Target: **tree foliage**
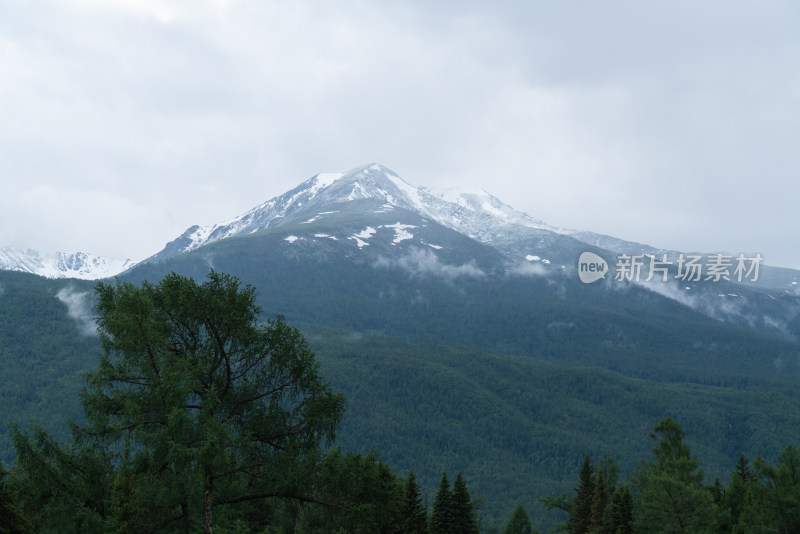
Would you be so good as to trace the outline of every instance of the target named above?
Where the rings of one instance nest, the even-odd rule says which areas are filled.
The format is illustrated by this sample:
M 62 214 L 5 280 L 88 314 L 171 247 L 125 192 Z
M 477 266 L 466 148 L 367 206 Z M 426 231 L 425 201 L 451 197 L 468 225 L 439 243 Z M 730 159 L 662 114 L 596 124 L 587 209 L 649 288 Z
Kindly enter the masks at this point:
M 503 531 L 503 534 L 533 534 L 532 525 L 529 517 L 524 507 L 521 503 L 518 503 L 514 509 L 510 518 Z
M 451 495 L 452 499 L 451 503 L 453 520 L 451 531 L 466 534 L 478 534 L 478 523 L 475 511 L 466 484 L 463 479 L 462 473 L 459 471 L 454 482 Z
M 716 524 L 717 509 L 710 491 L 703 486 L 703 473 L 698 468 L 698 459 L 691 455 L 690 448 L 684 441 L 685 433 L 678 423 L 667 417 L 657 424 L 651 437 L 657 444 L 653 449 L 654 461 L 642 463 L 638 474 L 637 487 L 639 503 L 636 521 L 640 532 L 682 533 L 691 532 L 712 532 Z
M 17 499 L 6 480 L 8 473 L 3 469 L 2 462 L 0 462 L 0 534 L 15 534 L 24 532 L 28 530 L 29 526 L 20 512 L 17 507 Z
M 103 351 L 97 371 L 91 373 L 83 397 L 88 419 L 87 433 L 110 443 L 128 440 L 134 452 L 124 467 L 132 469 L 137 491 L 159 496 L 160 507 L 145 514 L 154 528 L 176 520 L 186 530 L 211 531 L 214 509 L 229 504 L 270 497 L 302 495 L 308 484 L 306 460 L 312 459 L 319 445 L 332 440 L 342 414 L 344 402 L 321 377 L 314 357 L 297 330 L 287 325 L 280 317 L 261 325 L 253 287 L 241 287 L 236 278 L 212 271 L 203 285 L 174 273 L 165 277 L 159 284 L 101 283 L 96 286 L 98 323 Z
M 36 531 L 125 532 L 134 524 L 137 531 L 211 531 L 217 516 L 230 525 L 248 513 L 248 503 L 261 502 L 266 516 L 274 498 L 315 501 L 315 477 L 321 462 L 320 446 L 332 441 L 343 412 L 344 400 L 320 375 L 315 358 L 298 331 L 279 318 L 262 323 L 253 287 L 241 287 L 236 277 L 212 272 L 204 284 L 175 274 L 168 275 L 158 284 L 98 283 L 95 291 L 99 333 L 103 351 L 97 369 L 89 373 L 82 397 L 87 422 L 83 427 L 73 426 L 73 446 L 62 446 L 38 428 L 31 436 L 16 430 L 14 437 L 19 466 L 17 484 L 26 516 L 34 518 Z
M 591 463 L 591 459 L 587 456 L 584 461 L 580 471 L 580 475 L 579 482 L 575 489 L 576 495 L 567 526 L 569 534 L 586 534 L 589 530 L 591 524 L 592 512 L 592 503 L 595 492 L 595 483 L 596 481 L 594 469 Z
M 427 519 L 427 511 L 423 505 L 420 490 L 413 470 L 410 470 L 405 484 L 402 508 L 403 533 L 408 534 L 427 534 L 428 530 Z
M 453 498 L 446 472 L 443 472 L 439 488 L 434 500 L 430 526 L 431 534 L 454 534 L 452 527 L 454 517 L 453 510 Z

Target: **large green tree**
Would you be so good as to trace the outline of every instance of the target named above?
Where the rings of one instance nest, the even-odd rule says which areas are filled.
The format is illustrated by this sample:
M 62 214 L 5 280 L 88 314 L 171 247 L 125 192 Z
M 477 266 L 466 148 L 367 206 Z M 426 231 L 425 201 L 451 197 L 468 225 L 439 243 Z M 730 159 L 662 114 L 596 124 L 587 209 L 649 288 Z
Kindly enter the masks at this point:
M 321 444 L 332 440 L 343 413 L 344 401 L 321 377 L 315 358 L 299 332 L 279 318 L 262 323 L 253 287 L 241 287 L 237 278 L 212 271 L 204 284 L 173 273 L 157 284 L 99 283 L 96 287 L 98 328 L 103 350 L 97 370 L 91 373 L 82 397 L 88 420 L 86 434 L 107 444 L 126 444 L 122 467 L 124 476 L 118 483 L 119 502 L 133 505 L 127 513 L 153 530 L 172 526 L 175 530 L 211 532 L 215 513 L 230 514 L 231 505 L 278 497 L 311 500 L 312 471 Z

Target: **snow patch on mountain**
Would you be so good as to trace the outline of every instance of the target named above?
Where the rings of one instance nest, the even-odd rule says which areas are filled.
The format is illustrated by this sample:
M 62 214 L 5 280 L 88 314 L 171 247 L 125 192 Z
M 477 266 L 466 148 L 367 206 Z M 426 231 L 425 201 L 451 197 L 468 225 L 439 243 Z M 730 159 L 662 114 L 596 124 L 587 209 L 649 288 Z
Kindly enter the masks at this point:
M 319 191 L 328 187 L 345 175 L 345 173 L 320 173 L 316 175 L 314 183 L 309 189 L 309 193 L 313 198 Z
M 421 190 L 412 186 L 390 171 L 385 174 L 386 176 L 405 197 L 409 208 L 420 212 L 425 211 L 425 203 L 423 199 Z
M 314 222 L 322 218 L 323 216 L 331 214 L 338 213 L 338 211 L 323 211 L 325 212 L 321 212 L 307 220 L 302 222 L 302 224 L 309 224 Z
M 359 233 L 347 238 L 350 239 L 355 240 L 357 245 L 359 249 L 370 244 L 363 240 L 371 238 L 371 237 L 376 234 L 376 229 L 371 227 L 367 227 Z
M 408 224 L 403 224 L 399 222 L 392 225 L 384 225 L 381 227 L 386 228 L 393 229 L 395 233 L 395 237 L 393 240 L 393 244 L 397 244 L 405 240 L 413 239 L 414 235 L 407 231 L 408 228 L 417 228 L 417 226 Z
M 386 213 L 394 210 L 395 208 L 394 206 L 388 203 L 382 205 L 379 209 L 373 210 L 372 213 L 377 214 L 382 213 Z

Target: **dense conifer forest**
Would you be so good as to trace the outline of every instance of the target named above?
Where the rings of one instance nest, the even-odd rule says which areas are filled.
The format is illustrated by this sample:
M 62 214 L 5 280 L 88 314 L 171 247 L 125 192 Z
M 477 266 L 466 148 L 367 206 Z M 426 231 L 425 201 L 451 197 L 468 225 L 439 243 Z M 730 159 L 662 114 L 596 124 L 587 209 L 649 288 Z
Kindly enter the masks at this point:
M 600 367 L 506 355 L 482 348 L 303 325 L 303 334 L 280 316 L 265 321 L 257 291 L 235 277 L 212 272 L 203 283 L 172 273 L 155 285 L 146 282 L 70 283 L 70 297 L 97 308 L 101 339 L 87 334 L 79 316 L 64 320 L 64 303 L 53 297 L 64 285 L 19 273 L 4 273 L 0 317 L 4 339 L 0 384 L 5 420 L 15 424 L 3 432 L 0 484 L 0 532 L 313 532 L 524 532 L 560 530 L 571 532 L 795 532 L 798 528 L 800 456 L 786 438 L 800 428 L 800 405 L 790 384 L 761 374 L 740 377 L 722 369 L 715 385 L 711 366 L 701 381 L 653 380 L 636 372 L 622 373 Z

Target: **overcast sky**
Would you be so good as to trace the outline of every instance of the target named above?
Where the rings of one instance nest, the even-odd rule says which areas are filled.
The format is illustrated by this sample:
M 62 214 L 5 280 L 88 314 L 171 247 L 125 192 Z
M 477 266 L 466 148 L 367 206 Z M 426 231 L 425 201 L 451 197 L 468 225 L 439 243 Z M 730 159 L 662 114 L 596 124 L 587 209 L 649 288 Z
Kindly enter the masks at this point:
M 595 231 L 674 250 L 761 253 L 769 264 L 800 268 L 800 3 L 789 1 L 552 2 L 240 1 L 71 0 L 43 2 L 0 0 L 0 244 L 43 251 L 82 251 L 117 258 L 144 259 L 193 224 L 213 224 L 235 216 L 321 172 L 345 171 L 374 161 L 389 167 L 411 184 L 437 187 L 480 186 L 517 209 L 557 226 Z

